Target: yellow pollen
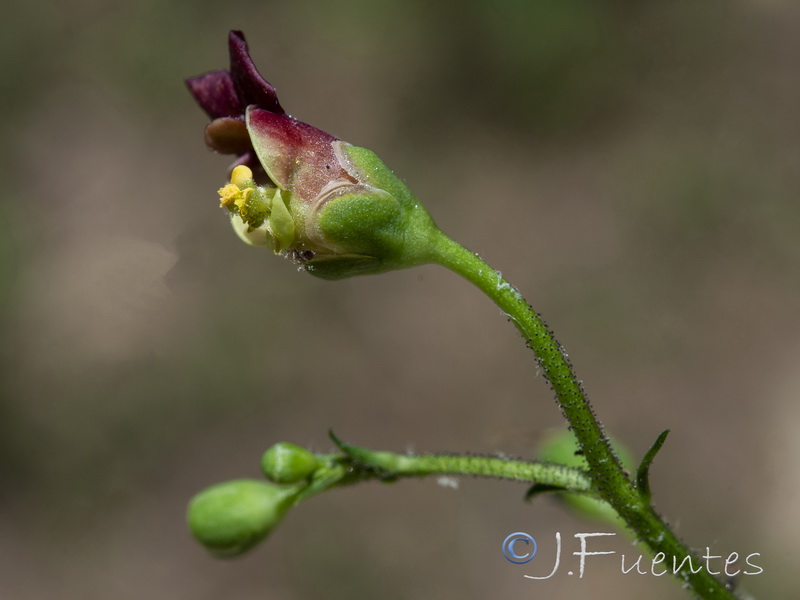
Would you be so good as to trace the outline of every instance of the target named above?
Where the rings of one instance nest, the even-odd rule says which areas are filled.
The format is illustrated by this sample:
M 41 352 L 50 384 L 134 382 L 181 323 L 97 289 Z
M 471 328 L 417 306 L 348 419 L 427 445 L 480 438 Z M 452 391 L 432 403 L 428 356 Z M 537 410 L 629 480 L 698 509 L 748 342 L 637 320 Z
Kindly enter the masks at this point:
M 251 169 L 244 165 L 239 165 L 232 170 L 231 177 L 231 184 L 241 188 L 249 181 L 253 180 L 253 174 Z
M 241 192 L 238 195 L 234 200 L 235 204 L 244 218 L 247 211 L 245 209 L 248 199 L 253 192 L 253 188 L 247 188 L 239 191 Z
M 238 200 L 242 195 L 242 190 L 237 186 L 233 184 L 228 184 L 218 190 L 218 193 L 220 197 L 220 207 L 227 207 L 234 203 L 238 204 Z

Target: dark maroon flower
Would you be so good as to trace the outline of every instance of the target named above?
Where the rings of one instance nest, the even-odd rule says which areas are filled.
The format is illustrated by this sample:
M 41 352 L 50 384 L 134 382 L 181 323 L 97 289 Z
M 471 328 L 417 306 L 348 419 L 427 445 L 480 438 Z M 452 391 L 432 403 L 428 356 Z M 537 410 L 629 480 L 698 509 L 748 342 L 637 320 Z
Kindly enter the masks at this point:
M 439 234 L 424 208 L 373 152 L 350 144 L 286 114 L 279 102 L 274 87 L 258 73 L 249 55 L 243 33 L 233 30 L 229 35 L 230 69 L 215 71 L 187 80 L 188 89 L 212 120 L 205 130 L 206 143 L 215 151 L 239 156 L 232 166 L 229 182 L 219 190 L 220 204 L 230 212 L 233 226 L 242 239 L 251 244 L 271 247 L 275 253 L 286 256 L 316 276 L 334 279 L 422 264 L 430 259 L 428 242 Z

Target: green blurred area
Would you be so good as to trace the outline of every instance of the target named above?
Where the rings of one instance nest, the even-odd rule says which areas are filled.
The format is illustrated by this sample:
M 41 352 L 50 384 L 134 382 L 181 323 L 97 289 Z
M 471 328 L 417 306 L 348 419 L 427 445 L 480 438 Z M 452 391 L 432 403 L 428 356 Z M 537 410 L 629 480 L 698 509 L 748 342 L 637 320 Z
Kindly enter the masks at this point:
M 204 116 L 184 89 L 182 78 L 227 66 L 226 33 L 243 28 L 257 64 L 293 115 L 376 152 L 415 190 L 442 228 L 503 271 L 546 318 L 570 353 L 607 429 L 641 455 L 665 427 L 673 432 L 652 468 L 655 502 L 692 546 L 763 554 L 766 573 L 741 582 L 762 598 L 795 596 L 796 526 L 798 423 L 800 156 L 799 11 L 795 3 L 595 0 L 460 2 L 137 2 L 17 2 L 4 9 L 4 35 L 0 36 L 0 179 L 0 586 L 10 598 L 314 598 L 631 597 L 684 598 L 678 586 L 662 579 L 624 576 L 609 562 L 582 581 L 565 578 L 532 584 L 500 556 L 499 544 L 510 531 L 590 531 L 547 500 L 523 504 L 524 487 L 466 480 L 458 493 L 424 482 L 345 490 L 300 507 L 258 552 L 238 562 L 213 562 L 189 539 L 184 505 L 196 491 L 224 479 L 257 475 L 263 450 L 282 439 L 325 451 L 329 426 L 349 442 L 391 450 L 499 452 L 528 456 L 561 418 L 517 335 L 493 306 L 454 277 L 433 267 L 336 283 L 318 281 L 236 239 L 214 201 L 229 161 L 203 147 Z

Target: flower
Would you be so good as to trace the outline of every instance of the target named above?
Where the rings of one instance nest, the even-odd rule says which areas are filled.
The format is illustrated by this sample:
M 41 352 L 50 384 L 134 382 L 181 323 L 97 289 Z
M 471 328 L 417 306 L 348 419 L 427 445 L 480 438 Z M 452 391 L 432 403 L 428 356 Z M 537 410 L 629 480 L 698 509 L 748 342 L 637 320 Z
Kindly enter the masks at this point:
M 413 266 L 430 261 L 430 240 L 439 232 L 427 212 L 408 189 L 373 152 L 350 144 L 286 114 L 278 100 L 275 88 L 258 73 L 249 55 L 244 35 L 237 30 L 229 34 L 230 70 L 215 71 L 187 80 L 188 89 L 212 120 L 205 130 L 206 144 L 217 152 L 237 155 L 228 183 L 219 190 L 220 204 L 230 212 L 234 228 L 243 240 L 253 245 L 268 246 L 320 278 L 334 279 Z

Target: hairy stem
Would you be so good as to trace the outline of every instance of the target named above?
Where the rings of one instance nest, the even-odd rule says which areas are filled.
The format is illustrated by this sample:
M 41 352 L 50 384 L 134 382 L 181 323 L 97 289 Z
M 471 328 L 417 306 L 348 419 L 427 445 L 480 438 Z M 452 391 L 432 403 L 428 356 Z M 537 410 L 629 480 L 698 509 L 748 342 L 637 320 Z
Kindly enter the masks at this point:
M 675 558 L 679 565 L 682 558 L 694 555 L 672 532 L 650 505 L 649 500 L 640 494 L 634 482 L 623 467 L 595 415 L 580 382 L 575 375 L 567 354 L 540 316 L 534 311 L 520 293 L 495 270 L 479 257 L 440 232 L 435 240 L 430 260 L 451 270 L 471 282 L 496 303 L 515 325 L 533 351 L 544 376 L 553 390 L 560 408 L 571 427 L 589 466 L 589 475 L 596 493 L 613 507 L 639 540 L 655 554 L 663 552 L 669 564 Z M 729 600 L 737 598 L 725 585 L 703 569 L 695 573 L 685 567 L 676 575 L 690 587 L 698 597 L 710 600 Z M 701 563 L 695 556 L 695 564 Z
M 511 480 L 547 486 L 560 491 L 591 495 L 595 495 L 588 473 L 583 469 L 539 461 L 527 461 L 496 457 L 452 455 L 403 455 L 385 451 L 375 451 L 343 443 L 331 434 L 332 438 L 337 445 L 353 462 L 356 469 L 366 467 L 377 472 L 377 476 L 386 478 L 455 475 L 464 475 Z

